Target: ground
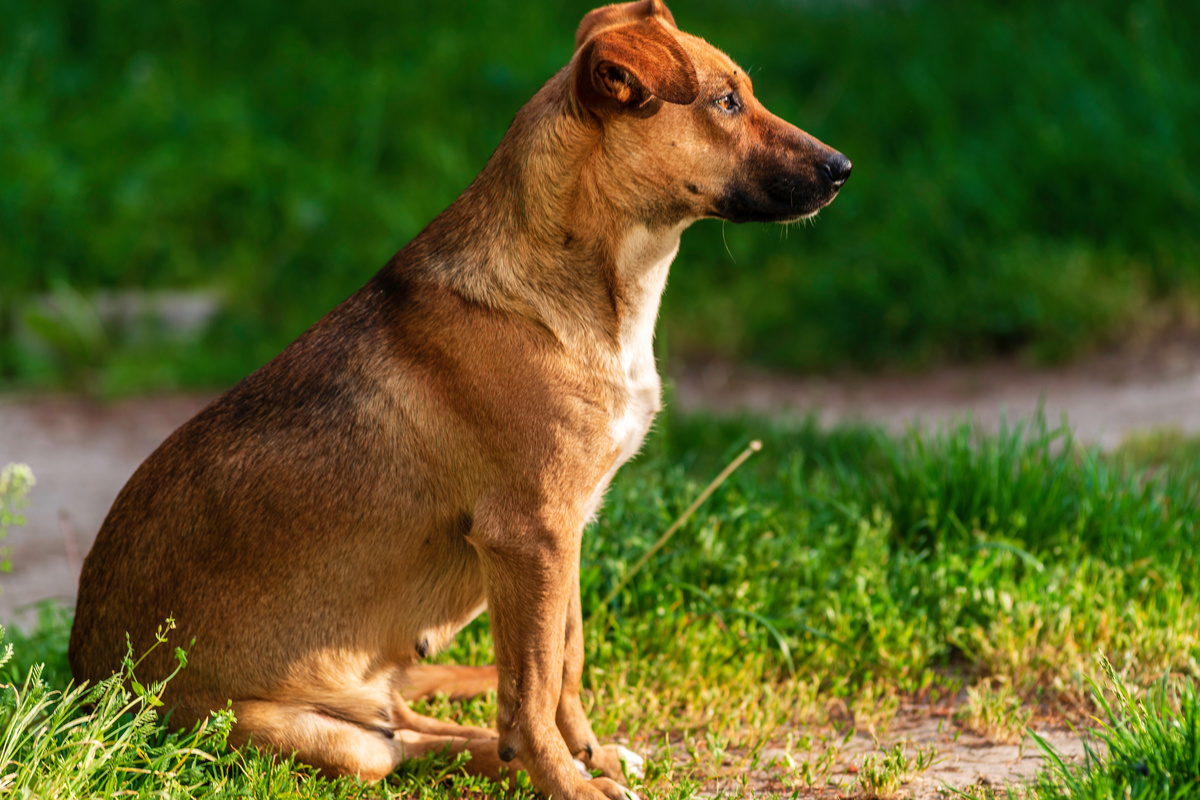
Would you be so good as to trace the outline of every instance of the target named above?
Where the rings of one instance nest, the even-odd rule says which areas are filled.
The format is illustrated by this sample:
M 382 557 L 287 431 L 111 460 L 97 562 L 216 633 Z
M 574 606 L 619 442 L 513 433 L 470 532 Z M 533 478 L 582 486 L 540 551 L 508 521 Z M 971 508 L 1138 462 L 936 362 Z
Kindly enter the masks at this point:
M 986 429 L 998 428 L 1001 418 L 1028 416 L 1041 405 L 1052 420 L 1065 415 L 1083 441 L 1113 447 L 1132 431 L 1169 427 L 1196 434 L 1200 427 L 1200 351 L 1184 342 L 1157 346 L 1150 352 L 1134 348 L 1060 369 L 1039 369 L 1006 362 L 975 368 L 953 368 L 919 376 L 852 377 L 843 379 L 787 377 L 716 362 L 686 365 L 676 371 L 672 401 L 683 410 L 749 411 L 774 414 L 819 414 L 823 422 L 864 419 L 897 431 L 913 424 L 932 426 L 970 414 Z M 50 597 L 72 602 L 80 565 L 115 495 L 134 469 L 172 430 L 211 400 L 212 394 L 183 394 L 123 400 L 106 405 L 75 397 L 0 396 L 0 460 L 29 463 L 37 479 L 26 527 L 11 530 L 8 541 L 14 571 L 4 577 L 0 603 L 0 622 L 27 620 L 29 604 Z M 994 785 L 1030 777 L 1043 762 L 1033 744 L 997 745 L 959 730 L 946 710 L 917 706 L 901 709 L 887 729 L 879 732 L 879 743 L 907 742 L 911 750 L 932 744 L 937 748 L 936 763 L 909 787 L 916 797 L 933 797 L 947 784 L 960 788 L 982 782 Z M 776 768 L 762 770 L 763 765 L 786 763 L 792 754 L 783 748 L 760 753 L 757 771 L 744 766 L 729 770 L 729 786 L 736 785 L 738 774 L 748 774 L 759 789 L 791 790 Z M 854 777 L 845 768 L 862 760 L 844 757 L 874 751 L 877 741 L 861 730 L 841 747 L 842 756 L 830 776 L 849 785 Z M 1083 752 L 1078 738 L 1054 719 L 1034 720 L 1034 725 L 1060 752 L 1077 757 Z
M 1193 334 L 1178 334 L 1141 341 L 1064 367 L 1033 367 L 1014 360 L 989 362 L 980 366 L 948 367 L 926 373 L 816 378 L 796 378 L 718 361 L 685 364 L 675 377 L 677 400 L 682 410 L 746 411 L 773 415 L 818 413 L 823 423 L 862 420 L 877 423 L 896 433 L 915 423 L 931 426 L 970 414 L 987 430 L 996 430 L 1002 418 L 1028 417 L 1042 407 L 1048 419 L 1056 422 L 1065 415 L 1080 440 L 1112 449 L 1132 431 L 1173 427 L 1189 435 L 1200 432 L 1200 340 Z
M 869 731 L 860 731 L 844 745 L 824 791 L 834 796 L 840 793 L 839 784 L 849 794 L 863 758 L 877 751 L 881 745 L 891 746 L 902 743 L 909 758 L 922 748 L 934 748 L 934 762 L 928 770 L 914 777 L 904 790 L 915 800 L 945 797 L 947 786 L 960 791 L 976 786 L 1002 787 L 1029 781 L 1045 766 L 1043 756 L 1031 740 L 1016 744 L 997 743 L 962 730 L 953 722 L 949 710 L 913 706 L 900 710 L 877 740 Z M 764 750 L 759 763 L 770 766 L 750 771 L 751 784 L 759 790 L 789 794 L 792 789 L 804 786 L 802 779 L 780 766 L 786 764 L 788 755 L 797 756 L 797 761 L 820 756 L 820 751 L 798 750 L 789 754 L 783 748 Z M 1083 743 L 1072 730 L 1056 722 L 1033 726 L 1066 760 L 1080 760 L 1083 755 Z M 737 769 L 724 780 L 707 787 L 735 789 L 738 785 Z

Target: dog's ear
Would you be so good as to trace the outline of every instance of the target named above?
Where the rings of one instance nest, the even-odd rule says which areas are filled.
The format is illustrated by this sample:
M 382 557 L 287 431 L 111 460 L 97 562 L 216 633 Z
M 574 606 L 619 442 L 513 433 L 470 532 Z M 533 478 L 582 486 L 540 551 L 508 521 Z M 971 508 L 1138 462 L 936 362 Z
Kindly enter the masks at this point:
M 594 10 L 585 15 L 577 30 L 576 45 L 577 50 L 597 31 L 604 27 L 656 17 L 671 27 L 677 27 L 673 15 L 662 0 L 638 0 L 638 2 L 631 2 L 609 5 Z
M 590 39 L 578 53 L 575 66 L 575 84 L 578 97 L 585 106 L 597 110 L 606 104 L 613 103 L 626 108 L 639 108 L 655 97 L 670 103 L 687 105 L 694 101 L 700 90 L 695 68 L 684 49 L 658 19 L 650 17 L 640 21 L 602 30 Z

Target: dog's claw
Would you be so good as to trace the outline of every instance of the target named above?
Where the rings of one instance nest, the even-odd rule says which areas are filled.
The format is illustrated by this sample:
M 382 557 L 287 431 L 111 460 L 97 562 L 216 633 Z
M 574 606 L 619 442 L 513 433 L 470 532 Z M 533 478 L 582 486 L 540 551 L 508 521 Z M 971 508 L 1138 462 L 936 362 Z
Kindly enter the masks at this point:
M 628 775 L 639 778 L 644 778 L 644 758 L 621 745 L 616 745 L 617 754 L 623 765 L 625 771 Z M 633 796 L 636 800 L 636 795 Z

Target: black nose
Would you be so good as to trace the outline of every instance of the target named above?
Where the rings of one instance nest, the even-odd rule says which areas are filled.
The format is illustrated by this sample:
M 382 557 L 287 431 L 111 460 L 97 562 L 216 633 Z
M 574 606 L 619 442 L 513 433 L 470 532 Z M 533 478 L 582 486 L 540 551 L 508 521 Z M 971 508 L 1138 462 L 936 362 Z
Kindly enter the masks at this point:
M 825 175 L 832 184 L 836 187 L 840 187 L 849 178 L 852 168 L 852 163 L 847 157 L 840 153 L 834 152 L 826 161 L 822 166 Z

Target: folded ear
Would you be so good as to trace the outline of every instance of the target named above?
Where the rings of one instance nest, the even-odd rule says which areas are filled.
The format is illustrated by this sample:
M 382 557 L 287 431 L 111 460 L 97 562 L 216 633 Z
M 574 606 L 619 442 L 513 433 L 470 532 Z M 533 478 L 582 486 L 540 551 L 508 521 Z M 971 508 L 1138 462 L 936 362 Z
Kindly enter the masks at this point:
M 593 33 L 603 27 L 611 26 L 627 22 L 634 22 L 655 16 L 671 27 L 677 27 L 673 15 L 662 0 L 637 0 L 639 1 L 608 5 L 594 10 L 585 15 L 577 30 L 576 39 L 576 49 L 582 46 Z
M 578 53 L 575 66 L 575 83 L 577 95 L 584 105 L 595 110 L 610 102 L 622 107 L 637 108 L 655 98 L 676 104 L 690 104 L 698 96 L 699 86 L 695 68 L 684 49 L 658 19 L 651 17 L 638 21 L 603 30 L 591 38 Z

